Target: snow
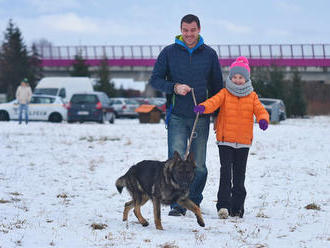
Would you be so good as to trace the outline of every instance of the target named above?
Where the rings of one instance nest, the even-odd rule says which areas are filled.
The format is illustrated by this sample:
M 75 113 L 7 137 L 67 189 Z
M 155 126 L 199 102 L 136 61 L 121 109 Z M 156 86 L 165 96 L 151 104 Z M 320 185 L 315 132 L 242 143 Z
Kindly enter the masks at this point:
M 137 119 L 118 119 L 114 125 L 87 123 L 79 124 L 32 122 L 27 125 L 19 125 L 15 122 L 0 122 L 0 248 L 23 247 L 66 247 L 70 248 L 111 247 L 271 247 L 330 247 L 330 138 L 330 117 L 322 116 L 308 119 L 289 119 L 276 125 L 272 125 L 264 132 L 255 125 L 254 142 L 249 155 L 246 178 L 247 197 L 245 206 L 246 212 L 243 219 L 229 217 L 226 221 L 218 219 L 215 206 L 219 179 L 219 159 L 214 134 L 210 133 L 207 157 L 207 163 L 209 174 L 201 207 L 206 227 L 202 228 L 197 223 L 194 215 L 189 211 L 186 216 L 178 217 L 167 216 L 169 207 L 162 206 L 162 217 L 163 231 L 156 230 L 153 221 L 152 203 L 148 202 L 142 209 L 142 213 L 150 224 L 147 228 L 140 225 L 131 211 L 127 222 L 122 221 L 123 204 L 131 198 L 125 189 L 120 195 L 114 185 L 116 179 L 123 174 L 131 165 L 145 159 L 165 160 L 167 155 L 166 130 L 163 123 L 157 124 L 140 124 Z M 321 210 L 309 210 L 304 207 L 312 203 L 317 204 Z M 92 229 L 91 224 L 107 225 L 101 230 Z

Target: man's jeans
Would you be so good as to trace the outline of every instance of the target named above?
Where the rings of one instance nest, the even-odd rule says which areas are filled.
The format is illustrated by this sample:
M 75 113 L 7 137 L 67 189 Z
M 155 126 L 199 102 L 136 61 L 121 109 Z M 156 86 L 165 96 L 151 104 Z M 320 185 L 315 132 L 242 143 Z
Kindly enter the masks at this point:
M 206 158 L 207 142 L 209 134 L 210 118 L 208 117 L 200 117 L 197 123 L 195 130 L 195 134 L 193 137 L 190 152 L 192 152 L 197 167 L 195 170 L 195 176 L 193 181 L 190 187 L 190 199 L 198 205 L 200 204 L 203 198 L 202 193 L 206 183 L 207 175 L 207 170 L 205 162 Z M 174 151 L 178 152 L 183 159 L 184 157 L 195 119 L 196 118 L 192 118 L 180 117 L 172 113 L 169 123 L 168 128 L 168 156 L 169 158 L 173 157 Z M 172 204 L 171 208 L 180 206 L 177 204 Z
M 19 107 L 19 124 L 23 123 L 22 122 L 22 112 L 25 111 L 25 120 L 26 124 L 27 124 L 29 120 L 28 117 L 28 104 L 20 104 Z

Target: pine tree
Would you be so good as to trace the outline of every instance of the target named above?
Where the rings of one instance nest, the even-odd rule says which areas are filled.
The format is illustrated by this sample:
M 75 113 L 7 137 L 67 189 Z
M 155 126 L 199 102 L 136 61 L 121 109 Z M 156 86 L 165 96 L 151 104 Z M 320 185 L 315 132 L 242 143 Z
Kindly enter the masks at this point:
M 40 56 L 37 51 L 36 45 L 34 43 L 32 46 L 31 56 L 30 54 L 29 59 L 29 71 L 27 77 L 29 81 L 31 87 L 34 88 L 39 80 L 43 77 L 43 69 L 41 65 L 41 61 Z
M 286 99 L 284 87 L 284 74 L 280 69 L 280 68 L 275 66 L 271 66 L 269 73 L 269 84 L 267 84 L 267 93 L 268 97 L 279 99 L 281 99 L 285 101 Z
M 72 66 L 73 68 L 73 69 L 70 74 L 71 76 L 76 77 L 90 77 L 89 67 L 85 60 L 83 58 L 81 54 L 79 54 L 75 56 L 75 60 Z
M 114 85 L 110 80 L 110 73 L 109 69 L 108 62 L 107 58 L 104 58 L 101 62 L 100 67 L 98 73 L 98 78 L 99 78 L 96 85 L 94 87 L 95 90 L 104 92 L 110 97 L 115 97 L 116 95 L 116 91 Z
M 267 93 L 266 90 L 268 78 L 269 78 L 268 73 L 264 68 L 260 67 L 251 67 L 251 79 L 253 86 L 255 92 L 261 97 L 266 97 Z
M 298 71 L 296 69 L 293 73 L 291 85 L 289 92 L 287 107 L 288 116 L 296 116 L 303 117 L 306 113 L 306 109 L 307 105 L 303 94 L 303 86 L 301 78 Z
M 12 20 L 9 20 L 9 23 L 4 35 L 4 40 L 1 47 L 0 60 L 0 73 L 1 91 L 7 94 L 8 101 L 15 98 L 16 89 L 19 85 L 22 79 L 23 79 L 29 75 L 29 58 L 27 49 L 23 41 L 22 35 L 18 27 L 13 24 Z

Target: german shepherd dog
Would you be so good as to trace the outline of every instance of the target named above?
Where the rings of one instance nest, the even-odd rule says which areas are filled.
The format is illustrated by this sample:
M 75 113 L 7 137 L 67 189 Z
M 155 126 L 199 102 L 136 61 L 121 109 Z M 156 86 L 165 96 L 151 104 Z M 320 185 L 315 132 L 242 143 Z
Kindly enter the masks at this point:
M 129 211 L 134 208 L 134 213 L 140 223 L 144 226 L 148 226 L 148 222 L 142 215 L 140 209 L 150 198 L 153 203 L 154 222 L 157 229 L 162 230 L 160 207 L 161 204 L 169 205 L 176 202 L 183 207 L 192 211 L 196 216 L 198 224 L 203 227 L 205 226 L 200 209 L 196 204 L 189 199 L 189 189 L 194 177 L 194 170 L 196 166 L 194 162 L 192 154 L 190 154 L 186 160 L 182 160 L 178 152 L 175 152 L 173 157 L 165 162 L 146 160 L 140 162 L 129 169 L 126 174 L 117 179 L 116 186 L 119 193 L 123 192 L 121 191 L 125 186 L 132 197 L 132 200 L 125 203 L 123 215 L 123 221 L 127 220 Z

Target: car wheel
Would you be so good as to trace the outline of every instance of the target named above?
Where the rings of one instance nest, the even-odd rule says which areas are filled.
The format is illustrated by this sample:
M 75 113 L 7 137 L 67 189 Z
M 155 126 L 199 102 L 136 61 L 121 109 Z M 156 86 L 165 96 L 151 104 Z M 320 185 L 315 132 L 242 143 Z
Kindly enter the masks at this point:
M 0 121 L 9 121 L 9 116 L 8 112 L 4 111 L 0 111 Z
M 52 122 L 62 122 L 63 118 L 62 117 L 59 113 L 52 113 L 49 118 L 49 121 Z
M 104 112 L 101 117 L 101 120 L 97 121 L 99 122 L 97 123 L 104 124 L 106 119 L 106 115 Z
M 115 119 L 115 115 L 112 113 L 111 112 L 109 122 L 110 124 L 114 124 Z
M 74 121 L 70 120 L 66 121 L 69 123 L 74 123 Z

